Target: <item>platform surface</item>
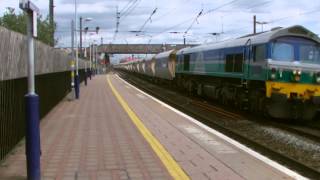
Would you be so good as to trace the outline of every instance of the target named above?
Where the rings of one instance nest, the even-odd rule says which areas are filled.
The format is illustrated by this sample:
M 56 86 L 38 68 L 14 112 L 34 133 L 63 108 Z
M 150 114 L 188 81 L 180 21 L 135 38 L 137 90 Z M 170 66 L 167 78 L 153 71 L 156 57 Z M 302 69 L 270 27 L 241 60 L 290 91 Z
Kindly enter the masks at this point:
M 41 146 L 42 150 L 41 163 L 41 170 L 43 179 L 93 179 L 173 179 L 170 167 L 165 162 L 164 157 L 159 154 L 133 121 L 131 116 L 119 101 L 114 92 L 115 91 L 122 97 L 124 101 L 137 117 L 153 136 L 163 147 L 168 154 L 190 179 L 294 179 L 287 174 L 251 155 L 194 123 L 187 118 L 153 99 L 126 83 L 114 74 L 97 76 L 92 80 L 88 82 L 88 86 L 82 86 L 80 100 L 70 101 L 64 100 L 51 111 L 41 122 Z M 17 147 L 0 166 L 0 179 L 26 179 L 24 140 Z

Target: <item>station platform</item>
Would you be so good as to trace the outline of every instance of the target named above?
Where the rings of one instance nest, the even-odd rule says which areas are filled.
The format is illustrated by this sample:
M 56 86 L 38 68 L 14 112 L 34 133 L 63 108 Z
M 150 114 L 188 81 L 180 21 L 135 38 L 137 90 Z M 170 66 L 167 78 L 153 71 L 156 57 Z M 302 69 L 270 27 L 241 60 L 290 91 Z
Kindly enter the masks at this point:
M 162 102 L 137 89 L 124 81 L 115 74 L 110 73 L 106 75 L 96 76 L 88 82 L 88 86 L 81 86 L 81 95 L 80 100 L 69 101 L 65 100 L 58 104 L 41 122 L 41 165 L 42 179 L 72 180 L 142 179 L 194 179 L 198 180 L 205 179 L 228 179 L 232 180 L 241 179 L 304 179 L 300 175 L 255 152 Z M 0 166 L 0 179 L 26 179 L 25 141 L 21 141 Z

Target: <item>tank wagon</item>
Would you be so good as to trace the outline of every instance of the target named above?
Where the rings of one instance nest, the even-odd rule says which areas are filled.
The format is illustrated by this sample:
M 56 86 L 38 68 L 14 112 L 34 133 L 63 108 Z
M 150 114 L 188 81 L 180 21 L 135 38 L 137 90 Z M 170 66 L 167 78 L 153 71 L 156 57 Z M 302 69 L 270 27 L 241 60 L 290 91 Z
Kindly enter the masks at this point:
M 155 77 L 158 78 L 168 80 L 172 80 L 175 78 L 176 60 L 176 50 L 171 50 L 169 51 L 163 52 L 156 55 L 155 54 L 154 60 L 155 58 Z
M 184 88 L 186 91 L 217 100 L 224 104 L 232 104 L 241 109 L 245 109 L 255 112 L 264 113 L 276 118 L 289 118 L 311 120 L 320 109 L 320 40 L 317 35 L 302 26 L 293 26 L 286 28 L 275 28 L 266 32 L 244 36 L 239 38 L 218 43 L 202 45 L 190 48 L 185 48 L 178 51 L 169 51 L 158 54 L 154 58 L 155 63 L 154 68 L 153 78 L 163 79 L 174 82 L 177 86 Z
M 145 75 L 151 78 L 153 78 L 155 75 L 155 58 L 153 57 L 149 58 L 148 57 L 145 61 Z

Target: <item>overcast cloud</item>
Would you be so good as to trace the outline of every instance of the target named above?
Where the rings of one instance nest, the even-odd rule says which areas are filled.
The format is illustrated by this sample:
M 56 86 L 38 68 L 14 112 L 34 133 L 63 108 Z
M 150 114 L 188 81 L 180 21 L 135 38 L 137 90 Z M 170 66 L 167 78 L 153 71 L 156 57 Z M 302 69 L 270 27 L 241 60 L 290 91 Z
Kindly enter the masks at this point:
M 93 18 L 93 20 L 85 23 L 84 27 L 88 26 L 92 31 L 96 26 L 100 26 L 101 30 L 98 34 L 93 33 L 86 35 L 86 42 L 95 40 L 100 42 L 102 36 L 104 43 L 183 43 L 183 32 L 186 31 L 199 12 L 203 9 L 203 13 L 214 10 L 210 13 L 200 16 L 186 35 L 187 43 L 199 43 L 212 42 L 241 36 L 252 32 L 252 16 L 256 13 L 258 21 L 273 22 L 263 26 L 264 30 L 279 26 L 303 25 L 317 34 L 320 34 L 320 25 L 319 21 L 320 11 L 320 1 L 318 0 L 245 0 L 237 0 L 230 4 L 231 0 L 124 0 L 78 0 L 78 12 L 79 16 Z M 58 25 L 56 35 L 59 41 L 58 46 L 70 46 L 70 22 L 74 15 L 74 0 L 55 0 L 55 20 Z M 119 31 L 115 39 L 113 38 L 116 26 L 116 12 L 117 6 L 120 12 L 129 2 L 137 2 L 133 9 L 127 17 L 121 17 Z M 18 0 L 0 0 L 0 14 L 4 13 L 6 7 L 13 7 L 18 9 Z M 47 16 L 48 12 L 48 1 L 39 0 L 32 1 L 39 6 L 43 16 Z M 156 7 L 157 11 L 143 29 L 144 32 L 136 36 L 136 34 L 128 31 L 138 31 Z M 209 33 L 220 33 L 223 32 L 218 38 Z M 258 24 L 257 31 L 261 31 L 262 27 Z M 180 32 L 175 34 L 167 32 Z

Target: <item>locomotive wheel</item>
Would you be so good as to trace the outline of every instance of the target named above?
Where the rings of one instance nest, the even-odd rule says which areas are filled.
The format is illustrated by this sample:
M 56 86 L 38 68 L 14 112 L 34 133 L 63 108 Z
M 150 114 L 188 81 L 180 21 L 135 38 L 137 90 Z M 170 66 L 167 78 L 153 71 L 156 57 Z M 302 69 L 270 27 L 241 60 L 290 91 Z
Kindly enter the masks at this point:
M 268 111 L 269 108 L 268 99 L 264 97 L 261 99 L 261 111 L 259 112 L 262 112 L 263 116 L 266 117 L 270 117 L 269 110 Z
M 187 90 L 189 95 L 194 95 L 195 93 L 195 87 L 194 89 L 195 84 L 192 80 L 188 80 L 187 85 Z
M 308 101 L 309 102 L 305 102 L 303 106 L 300 111 L 301 111 L 301 115 L 299 119 L 298 120 L 305 123 L 308 122 L 312 121 L 316 115 L 317 111 L 317 108 L 312 102 Z
M 197 95 L 199 96 L 203 96 L 203 85 L 199 83 L 197 86 Z
M 221 96 L 222 104 L 224 105 L 228 105 L 228 99 L 226 93 L 222 93 Z
M 250 108 L 250 111 L 254 113 L 259 113 L 259 106 L 260 96 L 261 96 L 259 92 L 252 92 L 254 93 L 250 94 L 250 100 L 249 104 Z
M 303 106 L 301 102 L 294 100 L 292 100 L 291 113 L 293 120 L 298 121 L 300 120 L 298 119 L 302 119 L 302 112 Z
M 238 108 L 241 110 L 246 110 L 247 108 L 247 103 L 245 99 L 246 99 L 246 97 L 245 93 L 241 90 L 239 93 L 239 95 L 237 99 Z

